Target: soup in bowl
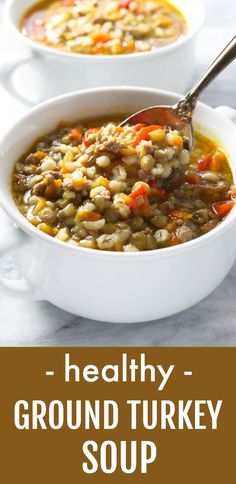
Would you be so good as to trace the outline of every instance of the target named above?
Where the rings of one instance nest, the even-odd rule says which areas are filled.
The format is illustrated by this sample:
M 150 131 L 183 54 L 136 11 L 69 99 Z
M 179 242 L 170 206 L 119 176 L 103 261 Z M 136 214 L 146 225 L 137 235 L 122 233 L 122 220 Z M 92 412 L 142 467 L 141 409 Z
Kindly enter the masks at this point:
M 226 154 L 213 141 L 202 135 L 196 133 L 194 148 L 190 156 L 187 137 L 169 126 L 137 124 L 133 126 L 127 125 L 121 128 L 111 117 L 108 121 L 95 120 L 85 123 L 81 122 L 71 126 L 61 122 L 57 130 L 36 141 L 31 150 L 16 163 L 12 176 L 12 185 L 14 198 L 18 206 L 29 222 L 44 233 L 75 246 L 95 249 L 127 252 L 132 251 L 153 250 L 176 245 L 190 241 L 208 232 L 217 226 L 233 208 L 236 189 L 233 184 L 233 177 Z
M 105 130 L 115 130 L 120 113 L 133 112 L 152 105 L 177 103 L 178 96 L 172 93 L 141 88 L 104 88 L 79 92 L 57 98 L 29 111 L 6 135 L 0 145 L 0 203 L 17 227 L 12 227 L 1 234 L 1 256 L 11 253 L 22 276 L 20 280 L 1 280 L 1 285 L 16 296 L 49 301 L 63 309 L 88 318 L 112 322 L 141 322 L 165 317 L 183 310 L 207 296 L 225 277 L 235 260 L 236 210 L 234 206 L 235 160 L 235 125 L 218 111 L 199 103 L 194 118 L 194 125 L 197 133 L 195 147 L 189 160 L 182 133 L 172 133 L 168 127 L 156 128 L 148 132 L 145 126 L 133 128 L 125 127 L 123 132 L 117 132 L 115 137 L 119 150 L 115 153 L 116 161 L 109 149 L 100 143 Z M 127 136 L 137 154 L 120 153 L 119 139 Z M 172 189 L 166 182 L 178 160 L 181 178 Z M 161 176 L 160 164 L 166 170 L 166 162 L 169 170 L 167 178 Z M 151 147 L 151 153 L 139 152 L 147 146 Z M 155 158 L 169 155 L 166 161 Z M 57 127 L 60 120 L 67 124 Z M 118 176 L 126 171 L 122 181 Z M 169 238 L 163 239 L 163 231 Z M 95 154 L 93 146 L 100 151 Z M 122 150 L 130 147 L 122 145 Z M 99 226 L 90 225 L 99 222 Z
M 127 3 L 128 8 L 120 7 L 117 0 L 95 2 L 88 0 L 70 5 L 64 4 L 63 12 L 54 18 L 54 9 L 60 8 L 61 2 L 46 2 L 46 12 L 51 11 L 51 25 L 45 10 L 45 3 L 40 4 L 35 0 L 6 0 L 4 16 L 7 26 L 30 51 L 30 57 L 1 68 L 1 79 L 6 89 L 16 96 L 22 94 L 27 100 L 30 93 L 16 90 L 12 75 L 17 67 L 30 63 L 38 73 L 39 90 L 43 99 L 74 90 L 100 86 L 123 85 L 138 85 L 182 92 L 186 90 L 193 76 L 195 65 L 195 52 L 197 37 L 204 20 L 204 10 L 200 0 L 172 0 L 169 4 L 164 0 L 139 1 Z M 106 13 L 111 19 L 104 23 L 104 15 L 98 14 L 97 9 L 104 4 L 103 10 L 110 6 L 111 10 Z M 57 26 L 56 23 L 69 15 L 69 19 Z M 144 9 L 144 13 L 131 12 L 135 8 Z M 78 12 L 78 9 L 87 8 L 93 12 Z M 184 65 L 184 77 L 180 67 Z M 37 13 L 39 7 L 44 9 Z M 150 13 L 153 8 L 155 13 Z
M 68 52 L 97 55 L 118 55 L 149 51 L 175 42 L 183 35 L 187 34 L 187 22 L 181 12 L 173 5 L 164 0 L 54 0 L 36 3 L 31 9 L 26 12 L 21 21 L 20 27 L 22 34 L 37 42 Z

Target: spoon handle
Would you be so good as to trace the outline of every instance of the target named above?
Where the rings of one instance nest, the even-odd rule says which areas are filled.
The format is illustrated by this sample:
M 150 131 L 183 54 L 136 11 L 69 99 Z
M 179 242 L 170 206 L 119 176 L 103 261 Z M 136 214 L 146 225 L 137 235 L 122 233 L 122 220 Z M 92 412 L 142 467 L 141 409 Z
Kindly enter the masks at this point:
M 185 116 L 191 117 L 193 111 L 195 107 L 197 100 L 199 96 L 202 92 L 221 72 L 223 70 L 236 58 L 236 35 L 223 50 L 201 77 L 195 85 L 179 102 L 176 107 L 179 113 Z

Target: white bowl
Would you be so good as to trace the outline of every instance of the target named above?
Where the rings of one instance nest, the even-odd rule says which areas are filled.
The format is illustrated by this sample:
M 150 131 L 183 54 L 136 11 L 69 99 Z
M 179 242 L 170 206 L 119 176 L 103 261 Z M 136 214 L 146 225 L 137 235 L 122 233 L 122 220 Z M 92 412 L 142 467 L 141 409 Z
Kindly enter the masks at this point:
M 47 300 L 65 310 L 93 319 L 112 322 L 140 322 L 165 317 L 183 310 L 201 300 L 217 287 L 229 271 L 236 257 L 236 209 L 233 209 L 226 219 L 216 228 L 202 237 L 178 246 L 157 250 L 135 253 L 113 253 L 71 246 L 48 236 L 31 225 L 19 211 L 14 202 L 10 190 L 10 178 L 14 162 L 21 157 L 37 138 L 47 133 L 56 127 L 59 120 L 71 121 L 86 118 L 119 113 L 128 110 L 132 112 L 150 105 L 176 103 L 178 95 L 167 92 L 141 88 L 120 87 L 89 90 L 65 95 L 45 103 L 28 112 L 6 135 L 0 144 L 0 203 L 7 213 L 19 228 L 9 228 L 0 236 L 0 252 L 2 256 L 14 252 L 15 261 L 22 275 L 22 279 L 1 281 L 2 286 L 22 298 Z M 231 166 L 235 181 L 236 175 L 235 161 L 236 157 L 236 126 L 218 111 L 200 103 L 196 108 L 195 122 L 199 130 L 221 143 L 229 155 Z
M 19 30 L 19 23 L 22 16 L 27 9 L 36 3 L 36 0 L 7 0 L 5 8 L 5 18 L 7 26 L 31 52 L 30 62 L 33 62 L 36 55 L 37 69 L 45 79 L 43 99 L 74 90 L 103 86 L 122 85 L 134 85 L 152 87 L 182 92 L 186 90 L 193 76 L 195 65 L 195 50 L 197 35 L 204 21 L 204 10 L 200 0 L 172 0 L 172 3 L 182 11 L 188 21 L 188 33 L 176 42 L 159 49 L 148 52 L 122 55 L 100 55 L 96 56 L 91 55 L 68 53 L 45 46 L 40 43 L 35 42 L 21 34 Z M 12 75 L 16 65 L 9 65 L 2 69 L 2 81 L 7 89 L 11 89 L 13 95 L 18 94 L 13 90 Z M 16 66 L 22 65 L 21 59 Z

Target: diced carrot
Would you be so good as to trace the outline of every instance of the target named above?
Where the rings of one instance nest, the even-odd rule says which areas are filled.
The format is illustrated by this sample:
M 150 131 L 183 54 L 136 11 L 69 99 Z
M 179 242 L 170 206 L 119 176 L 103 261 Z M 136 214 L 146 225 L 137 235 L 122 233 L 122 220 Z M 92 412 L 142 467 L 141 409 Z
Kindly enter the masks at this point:
M 100 219 L 101 219 L 101 215 L 99 213 L 93 212 L 91 212 L 87 214 L 86 219 L 86 220 L 91 221 L 96 221 Z
M 212 156 L 212 160 L 210 165 L 210 169 L 217 172 L 220 171 L 221 167 L 221 165 L 225 157 L 223 153 L 217 153 Z
M 135 41 L 132 39 L 128 40 L 130 41 L 126 41 L 122 42 L 122 46 L 123 52 L 127 52 L 131 51 L 135 49 Z
M 192 214 L 184 211 L 178 210 L 173 210 L 175 211 L 171 211 L 170 214 L 171 217 L 177 219 L 181 219 L 185 220 L 190 219 L 192 218 Z
M 202 181 L 197 174 L 193 172 L 189 172 L 187 175 L 187 182 L 190 184 L 195 184 L 197 185 L 202 184 Z
M 87 182 L 88 181 L 84 178 L 77 178 L 79 179 L 74 178 L 72 181 L 72 188 L 77 191 L 81 190 L 81 189 Z
M 71 172 L 71 166 L 74 169 L 73 163 L 74 157 L 72 153 L 73 152 L 68 151 L 67 152 L 64 157 L 62 161 L 62 170 L 64 174 L 72 173 Z
M 92 188 L 95 188 L 99 186 L 105 186 L 108 190 L 110 187 L 109 181 L 106 177 L 100 176 L 93 182 L 92 183 Z
M 81 142 L 82 140 L 83 132 L 83 128 L 82 130 L 81 126 L 77 126 L 75 127 L 70 131 L 69 136 L 71 139 L 76 141 Z
M 170 244 L 172 246 L 178 245 L 182 242 L 181 241 L 177 235 L 175 234 L 171 237 Z
M 115 246 L 115 251 L 120 252 L 124 251 L 123 250 L 123 248 L 121 242 L 117 240 L 115 243 L 115 244 L 114 248 Z
M 201 158 L 198 162 L 198 167 L 200 171 L 205 171 L 209 170 L 210 167 L 212 162 L 212 155 L 210 154 L 207 155 Z
M 139 196 L 146 196 L 148 191 L 147 188 L 140 183 L 141 184 L 137 184 L 136 186 L 129 196 L 132 200 L 134 200 Z
M 142 210 L 146 210 L 150 208 L 150 205 L 147 196 L 148 190 L 146 186 L 140 182 L 135 185 L 130 195 L 123 194 L 120 194 L 121 200 L 122 198 L 123 203 L 129 206 L 134 209 Z M 140 202 L 139 197 L 143 197 L 143 202 L 139 205 L 141 206 L 137 206 L 136 201 L 138 198 Z
M 101 215 L 99 213 L 87 211 L 88 210 L 81 210 L 79 211 L 78 212 L 78 219 L 82 221 L 96 221 L 100 219 L 101 219 Z
M 137 123 L 139 124 L 134 125 L 134 127 L 133 127 L 135 131 L 139 131 L 143 128 L 147 126 L 146 125 L 142 123 Z
M 182 147 L 183 145 L 183 140 L 182 136 L 178 135 L 174 135 L 172 139 L 171 143 L 173 146 Z
M 103 44 L 99 43 L 101 44 L 96 44 L 93 46 L 91 46 L 91 54 L 96 55 L 104 54 L 105 48 L 104 44 Z
M 45 223 L 39 223 L 37 227 L 42 231 L 48 235 L 53 236 L 55 236 L 57 233 L 58 231 L 59 230 Z
M 124 128 L 119 126 L 118 125 L 115 129 L 115 133 L 117 133 L 118 134 L 123 132 L 124 130 Z
M 54 180 L 54 185 L 56 189 L 60 188 L 62 184 L 62 180 L 60 179 L 56 179 L 58 180 Z
M 166 229 L 170 232 L 174 232 L 177 226 L 176 221 L 174 221 L 174 220 L 170 222 L 166 227 Z
M 45 158 L 46 157 L 46 153 L 40 150 L 35 153 L 35 157 L 39 160 L 41 160 Z
M 142 140 L 148 140 L 149 138 L 149 133 L 155 130 L 162 128 L 160 125 L 151 125 L 140 129 L 133 143 L 134 148 L 135 147 L 139 145 Z
M 105 43 L 112 39 L 112 35 L 108 33 L 94 33 L 96 34 L 92 34 L 91 37 L 94 41 L 96 43 Z
M 66 163 L 63 159 L 62 164 L 62 171 L 65 176 L 67 174 L 70 173 L 70 170 L 68 169 L 67 162 Z
M 30 216 L 27 217 L 31 224 L 32 224 L 37 227 L 38 226 L 40 222 L 38 218 Z
M 217 202 L 212 205 L 213 211 L 221 218 L 225 217 L 232 209 L 235 205 L 235 202 L 233 201 L 228 201 L 224 202 Z
M 120 198 L 124 204 L 129 206 L 131 207 L 133 203 L 133 200 L 130 198 L 131 197 L 123 193 L 120 193 L 119 198 L 120 196 Z
M 54 180 L 52 184 L 51 182 L 46 189 L 45 192 L 45 197 L 48 199 L 54 198 L 56 196 L 57 190 L 61 187 L 62 183 L 62 180 L 60 179 L 56 180 Z

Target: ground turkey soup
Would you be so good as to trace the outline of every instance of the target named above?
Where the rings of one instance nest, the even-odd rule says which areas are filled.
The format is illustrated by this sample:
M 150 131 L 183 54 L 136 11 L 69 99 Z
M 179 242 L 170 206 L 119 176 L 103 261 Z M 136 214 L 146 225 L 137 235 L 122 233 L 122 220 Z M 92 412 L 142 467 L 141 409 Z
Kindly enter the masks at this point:
M 33 40 L 58 49 L 68 52 L 98 55 L 115 55 L 149 51 L 177 41 L 187 30 L 187 23 L 182 14 L 173 6 L 164 0 L 48 0 L 36 4 L 26 13 L 21 22 L 20 28 L 23 34 Z
M 57 130 L 36 142 L 28 154 L 22 157 L 15 165 L 12 179 L 14 198 L 20 210 L 30 223 L 46 234 L 66 243 L 93 249 L 128 252 L 158 249 L 188 242 L 208 232 L 217 226 L 233 207 L 235 190 L 229 165 L 225 154 L 210 140 L 198 134 L 196 135 L 195 146 L 190 158 L 187 139 L 179 132 L 158 125 L 148 126 L 141 124 L 120 128 L 117 122 L 99 122 L 77 124 L 73 126 L 60 125 Z

